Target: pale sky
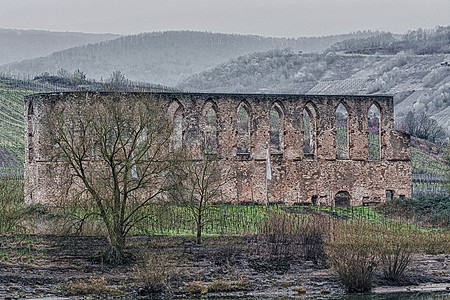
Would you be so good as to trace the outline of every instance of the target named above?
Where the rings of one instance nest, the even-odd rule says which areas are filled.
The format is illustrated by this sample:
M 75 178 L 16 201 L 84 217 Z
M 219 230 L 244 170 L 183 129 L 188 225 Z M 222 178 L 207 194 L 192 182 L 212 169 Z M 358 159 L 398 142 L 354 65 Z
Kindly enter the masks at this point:
M 450 25 L 450 0 L 0 0 L 0 28 L 33 29 L 98 33 L 107 33 L 130 34 L 145 32 L 173 30 L 190 30 L 291 37 L 308 36 L 320 36 L 345 33 L 361 30 L 376 30 L 400 33 L 419 28 L 434 28 L 439 25 Z

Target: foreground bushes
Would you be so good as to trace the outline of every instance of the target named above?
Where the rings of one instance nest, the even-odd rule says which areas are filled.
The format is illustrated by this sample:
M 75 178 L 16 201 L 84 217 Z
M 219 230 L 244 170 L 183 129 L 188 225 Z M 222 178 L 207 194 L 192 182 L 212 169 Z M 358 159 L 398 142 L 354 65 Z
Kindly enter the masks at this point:
M 288 268 L 291 262 L 301 260 L 309 260 L 320 266 L 328 265 L 334 269 L 344 287 L 350 292 L 362 292 L 371 290 L 375 271 L 382 273 L 387 280 L 398 282 L 402 281 L 415 253 L 447 253 L 450 248 L 450 233 L 446 231 L 421 232 L 417 226 L 411 226 L 403 222 L 390 223 L 383 219 L 369 221 L 361 219 L 345 219 L 309 210 L 277 209 L 254 206 L 238 209 L 234 206 L 224 206 L 214 211 L 213 217 L 219 218 L 223 227 L 215 228 L 215 232 L 221 232 L 229 226 L 234 229 L 234 238 L 226 240 L 226 244 L 212 254 L 217 264 L 231 266 L 239 261 L 243 252 L 250 259 L 253 266 L 264 268 L 275 266 L 277 268 Z M 51 209 L 38 205 L 26 208 L 23 202 L 23 181 L 0 181 L 0 233 L 9 233 L 32 228 L 34 233 L 43 233 L 97 235 L 103 234 L 94 209 L 77 205 Z M 172 265 L 176 266 L 177 262 L 172 263 L 162 255 L 152 253 L 145 258 L 136 272 L 142 285 L 142 293 L 164 292 L 170 290 L 171 281 L 176 277 L 176 272 L 170 271 Z M 160 213 L 161 209 L 147 212 L 149 217 L 158 217 L 158 225 L 174 228 L 180 225 L 175 217 L 181 215 L 183 207 L 172 210 L 168 206 L 166 215 Z M 152 231 L 148 223 L 143 223 L 151 233 L 166 233 L 161 229 Z M 225 289 L 222 283 L 212 289 Z M 74 288 L 82 286 L 82 283 L 75 282 Z M 167 224 L 159 222 L 163 215 Z M 239 226 L 232 225 L 233 216 Z M 46 228 L 40 232 L 36 228 Z M 180 233 L 190 233 L 181 229 Z M 34 215 L 30 213 L 33 208 Z
M 378 268 L 382 273 L 384 278 L 391 281 L 400 282 L 405 279 L 405 272 L 412 261 L 413 254 L 426 250 L 431 245 L 433 248 L 434 242 L 438 240 L 447 245 L 447 250 L 442 248 L 443 251 L 448 251 L 449 242 L 448 238 L 450 234 L 444 233 L 441 240 L 441 233 L 429 233 L 401 228 L 387 228 L 381 224 L 374 223 L 358 220 L 359 221 L 344 222 L 340 221 L 335 224 L 334 230 L 327 247 L 328 260 L 331 266 L 336 272 L 341 282 L 348 292 L 362 292 L 371 291 L 374 272 Z
M 256 232 L 251 233 L 246 235 L 246 242 L 248 246 L 248 252 L 258 257 L 274 261 L 285 262 L 288 260 L 297 260 L 301 259 L 313 261 L 314 264 L 325 263 L 325 255 L 323 233 L 326 227 L 326 222 L 328 218 L 324 216 L 318 216 L 287 213 L 283 211 L 274 212 L 269 213 L 256 228 Z
M 371 291 L 373 279 L 373 274 L 378 261 L 378 257 L 376 252 L 377 240 L 365 223 L 356 224 L 341 222 L 334 227 L 333 234 L 327 248 L 327 252 L 329 264 L 336 272 L 340 281 L 348 292 L 362 292 Z

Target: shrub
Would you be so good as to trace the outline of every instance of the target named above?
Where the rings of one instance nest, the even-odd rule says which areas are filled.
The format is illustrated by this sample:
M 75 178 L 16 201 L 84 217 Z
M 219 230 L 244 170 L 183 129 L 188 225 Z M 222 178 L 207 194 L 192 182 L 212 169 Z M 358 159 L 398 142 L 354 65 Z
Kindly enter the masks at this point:
M 347 244 L 343 243 L 341 244 L 335 244 L 329 249 L 328 254 L 329 263 L 336 272 L 340 281 L 344 286 L 348 292 L 365 292 L 370 291 L 372 287 L 373 275 L 375 268 L 377 259 L 375 254 L 369 245 L 361 244 Z
M 404 273 L 411 261 L 414 248 L 413 245 L 415 239 L 410 239 L 410 234 L 399 234 L 397 235 L 393 235 L 384 239 L 383 245 L 380 249 L 380 260 L 381 266 L 383 270 L 383 274 L 386 279 L 398 282 L 402 280 L 404 276 Z
M 406 199 L 398 198 L 389 200 L 379 208 L 379 211 L 396 216 L 413 219 L 418 222 L 424 223 L 428 225 L 438 226 L 446 228 L 450 228 L 450 202 L 446 196 L 421 196 L 413 199 Z
M 24 202 L 24 188 L 22 180 L 0 180 L 0 233 L 9 233 L 12 231 L 22 231 L 25 229 L 21 226 L 21 222 L 27 214 L 26 214 Z
M 227 244 L 223 245 L 218 249 L 209 253 L 210 259 L 216 263 L 216 264 L 221 266 L 223 265 L 227 266 L 231 266 L 235 264 L 238 260 L 241 250 L 239 246 L 233 243 L 231 244 Z
M 135 268 L 136 280 L 142 285 L 140 291 L 141 296 L 148 294 L 158 293 L 170 291 L 170 284 L 176 277 L 178 272 L 177 268 L 171 266 L 168 256 L 165 254 L 161 254 L 151 251 L 147 251 L 142 254 L 142 259 Z
M 377 247 L 377 234 L 373 232 L 370 224 L 363 222 L 351 222 L 349 223 L 339 222 L 334 236 L 327 249 L 328 262 L 336 272 L 340 281 L 348 292 L 366 292 L 372 289 L 373 276 L 378 259 L 376 251 Z
M 278 261 L 280 264 L 289 260 L 304 259 L 311 260 L 316 264 L 325 260 L 324 242 L 322 237 L 325 220 L 324 217 L 303 215 L 280 211 L 278 212 L 269 212 L 265 219 L 257 226 L 257 233 L 247 237 L 247 242 L 249 246 L 249 253 L 256 255 L 256 257 L 266 260 Z

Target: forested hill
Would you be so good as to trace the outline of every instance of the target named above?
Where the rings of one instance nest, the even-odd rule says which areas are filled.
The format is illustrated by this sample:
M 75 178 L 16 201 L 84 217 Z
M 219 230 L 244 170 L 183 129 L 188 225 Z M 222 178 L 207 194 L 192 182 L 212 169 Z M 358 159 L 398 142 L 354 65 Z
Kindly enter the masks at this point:
M 0 28 L 0 65 L 28 59 L 30 59 L 48 55 L 54 52 L 90 43 L 95 43 L 119 37 L 119 35 L 111 34 L 91 34 L 75 32 L 57 32 L 38 30 L 28 30 L 6 29 Z
M 0 71 L 24 74 L 39 74 L 45 72 L 56 74 L 57 70 L 63 68 L 70 72 L 80 69 L 90 78 L 98 79 L 108 77 L 114 70 L 120 70 L 128 79 L 166 85 L 174 85 L 191 75 L 202 71 L 236 57 L 250 53 L 276 49 L 289 48 L 293 51 L 314 52 L 321 52 L 337 42 L 354 37 L 367 37 L 380 33 L 376 32 L 358 32 L 344 35 L 321 37 L 299 38 L 275 38 L 246 35 L 183 31 L 173 31 L 171 32 L 155 32 L 123 37 L 113 40 L 73 48 L 53 53 L 45 57 L 8 64 L 0 67 Z
M 301 54 L 288 50 L 277 50 L 247 55 L 229 61 L 214 68 L 190 77 L 177 87 L 184 90 L 206 92 L 269 93 L 349 94 L 389 94 L 394 95 L 396 117 L 402 117 L 411 109 L 418 113 L 425 112 L 434 117 L 445 130 L 450 134 L 450 63 L 450 54 L 418 55 L 401 52 L 395 55 L 354 55 L 329 52 L 322 54 Z
M 450 25 L 429 30 L 423 29 L 414 30 L 402 35 L 394 35 L 390 33 L 382 33 L 364 38 L 353 38 L 337 43 L 330 48 L 331 51 L 338 51 L 347 53 L 370 54 L 396 54 L 402 51 L 412 54 L 446 54 L 444 53 L 450 54 Z

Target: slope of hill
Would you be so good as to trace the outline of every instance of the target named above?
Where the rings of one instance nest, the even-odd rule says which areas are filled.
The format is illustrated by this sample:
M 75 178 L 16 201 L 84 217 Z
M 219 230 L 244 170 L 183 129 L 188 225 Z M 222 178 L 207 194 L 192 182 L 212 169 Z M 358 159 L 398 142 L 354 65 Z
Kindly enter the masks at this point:
M 396 117 L 402 117 L 410 110 L 414 110 L 419 113 L 425 111 L 432 116 L 450 133 L 449 120 L 449 114 L 443 114 L 450 105 L 450 66 L 443 63 L 450 60 L 450 54 L 420 55 L 409 55 L 402 52 L 395 55 L 360 55 L 338 54 L 331 52 L 324 54 L 298 54 L 288 50 L 281 50 L 250 54 L 234 59 L 217 67 L 190 77 L 176 87 L 192 91 L 210 92 L 271 93 L 344 94 L 391 94 L 395 96 L 396 112 Z
M 290 48 L 294 51 L 310 52 L 315 51 L 319 52 L 323 51 L 335 43 L 353 37 L 367 37 L 379 33 L 375 32 L 359 32 L 350 34 L 334 36 L 290 39 L 244 35 L 181 31 L 172 32 L 157 32 L 123 37 L 118 39 L 89 45 L 81 46 L 57 52 L 45 57 L 8 64 L 1 67 L 0 71 L 15 73 L 38 74 L 45 72 L 55 74 L 59 68 L 63 68 L 71 72 L 77 69 L 83 70 L 88 77 L 97 79 L 104 78 L 116 70 L 120 70 L 128 78 L 133 80 L 157 83 L 165 85 L 174 85 L 191 75 L 224 62 L 232 58 L 250 53 L 276 49 Z
M 97 43 L 103 41 L 117 38 L 120 35 L 110 34 L 91 34 L 72 32 L 57 32 L 38 30 L 28 30 L 6 29 L 0 28 L 0 65 L 28 59 L 35 58 L 51 54 L 53 52 L 91 43 Z
M 76 79 L 69 73 L 70 77 L 64 78 L 53 76 L 40 76 L 33 79 L 23 79 L 3 77 L 0 76 L 0 178 L 5 170 L 22 166 L 24 161 L 24 96 L 37 93 L 56 92 L 60 92 L 78 90 L 101 91 L 109 91 L 113 90 L 126 91 L 166 91 L 166 87 L 148 84 L 141 84 L 132 82 L 125 80 L 121 82 L 115 81 L 109 81 L 106 83 L 101 83 L 91 80 L 80 78 Z

